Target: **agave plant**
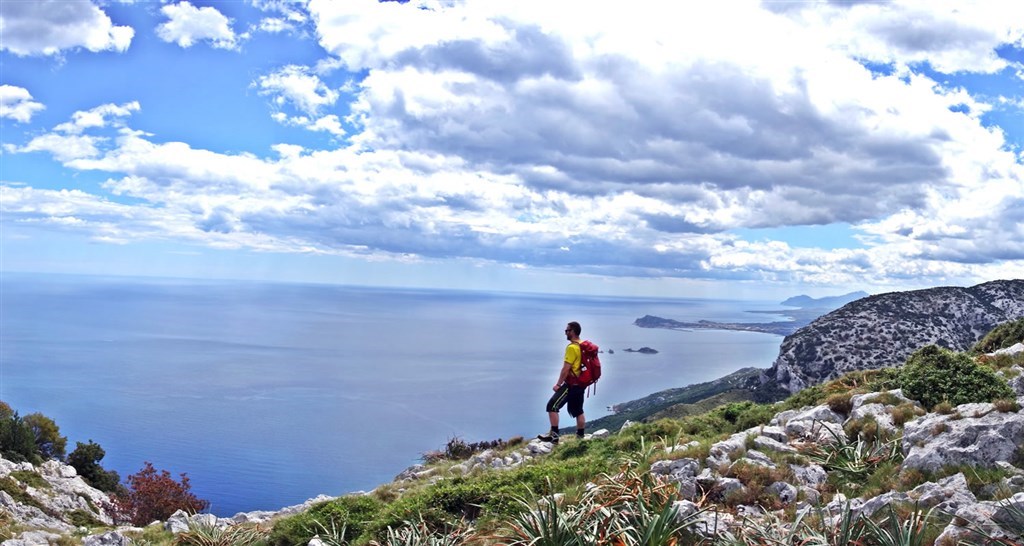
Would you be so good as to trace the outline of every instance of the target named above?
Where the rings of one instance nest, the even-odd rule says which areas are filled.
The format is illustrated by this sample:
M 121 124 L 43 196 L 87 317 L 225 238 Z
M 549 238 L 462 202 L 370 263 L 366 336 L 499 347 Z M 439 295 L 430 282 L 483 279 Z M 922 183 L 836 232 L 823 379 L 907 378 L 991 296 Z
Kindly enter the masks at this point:
M 458 546 L 466 543 L 473 533 L 471 527 L 461 527 L 446 531 L 437 531 L 432 529 L 421 517 L 417 522 L 407 522 L 399 528 L 388 527 L 384 543 L 374 540 L 368 543 L 372 546 Z
M 833 438 L 834 442 L 826 443 L 818 443 L 805 450 L 804 454 L 813 462 L 820 465 L 826 469 L 839 472 L 849 481 L 859 481 L 882 463 L 888 461 L 898 461 L 902 455 L 899 438 L 886 442 L 879 443 L 867 441 L 860 437 L 855 441 L 848 440 L 845 435 L 840 434 L 828 427 L 824 427 Z
M 347 526 L 343 523 L 339 528 L 333 519 L 330 520 L 330 528 L 318 521 L 314 520 L 312 528 L 307 528 L 306 531 L 315 535 L 321 542 L 327 546 L 347 546 L 348 543 L 346 539 Z
M 887 505 L 888 513 L 881 522 L 876 522 L 869 518 L 865 518 L 865 522 L 868 528 L 869 540 L 870 544 L 881 546 L 922 546 L 926 545 L 927 530 L 934 508 L 926 512 L 916 509 L 906 518 L 899 517 L 892 505 Z
M 844 546 L 864 544 L 867 528 L 862 518 L 851 510 L 850 504 L 846 503 L 842 513 L 835 517 L 831 517 L 819 506 L 813 509 L 809 507 L 797 512 L 793 522 L 785 522 L 778 516 L 770 513 L 760 517 L 745 519 L 738 538 L 727 532 L 715 543 L 720 546 L 745 544 L 792 546 Z
M 556 499 L 546 499 L 548 502 L 531 503 L 519 497 L 517 500 L 525 509 L 511 519 L 510 526 L 510 536 L 505 537 L 509 546 L 585 546 L 597 544 L 596 527 L 587 515 L 592 513 L 588 506 L 582 505 L 562 509 Z
M 698 521 L 703 510 L 694 513 L 683 518 L 679 517 L 677 508 L 672 502 L 659 506 L 638 498 L 637 501 L 624 503 L 617 512 L 621 516 L 613 522 L 613 534 L 617 539 L 616 543 L 632 546 L 675 546 L 680 538 L 683 531 Z
M 180 533 L 176 536 L 174 542 L 174 546 L 249 546 L 266 543 L 268 532 L 257 526 L 243 525 L 237 525 L 225 527 L 190 522 L 188 530 Z

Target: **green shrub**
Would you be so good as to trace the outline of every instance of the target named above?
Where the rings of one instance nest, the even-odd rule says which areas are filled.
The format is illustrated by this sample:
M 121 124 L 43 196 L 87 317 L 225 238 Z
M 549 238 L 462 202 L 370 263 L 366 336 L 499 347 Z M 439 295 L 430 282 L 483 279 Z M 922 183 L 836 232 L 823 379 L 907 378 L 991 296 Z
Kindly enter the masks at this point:
M 77 509 L 68 513 L 66 517 L 67 522 L 76 527 L 84 527 L 89 528 L 96 527 L 100 527 L 105 524 L 96 518 L 95 514 L 83 509 Z
M 367 528 L 370 522 L 377 519 L 385 504 L 372 496 L 364 495 L 350 495 L 315 505 L 306 512 L 277 521 L 269 534 L 268 543 L 272 545 L 287 546 L 305 544 L 322 529 L 335 529 L 343 540 L 350 541 L 361 535 Z
M 34 432 L 29 424 L 16 412 L 8 412 L 9 407 L 5 404 L 2 413 L 10 415 L 0 418 L 0 453 L 4 458 L 16 462 L 31 462 L 35 464 L 42 462 L 37 446 Z
M 735 431 L 740 431 L 761 425 L 767 424 L 774 416 L 778 410 L 777 406 L 773 404 L 760 404 L 748 401 L 730 403 L 713 410 L 725 420 L 732 424 Z
M 63 460 L 66 454 L 67 438 L 60 435 L 59 428 L 53 420 L 40 413 L 33 413 L 25 416 L 24 422 L 32 431 L 37 452 L 42 459 L 56 459 Z
M 120 485 L 120 475 L 115 471 L 107 471 L 98 463 L 105 457 L 105 451 L 100 445 L 90 440 L 85 444 L 76 442 L 76 448 L 68 457 L 68 462 L 89 485 L 107 493 L 118 492 Z
M 931 408 L 942 402 L 947 402 L 954 406 L 967 403 L 980 402 L 989 402 L 1002 398 L 1013 398 L 1014 394 L 1006 382 L 991 370 L 976 363 L 970 356 L 931 345 L 915 352 L 900 370 L 899 381 L 904 394 L 909 398 L 919 401 L 927 408 Z
M 1024 341 L 1024 318 L 1001 324 L 997 326 L 972 347 L 971 352 L 974 354 L 981 354 L 990 353 L 1000 349 L 1008 347 L 1020 342 Z

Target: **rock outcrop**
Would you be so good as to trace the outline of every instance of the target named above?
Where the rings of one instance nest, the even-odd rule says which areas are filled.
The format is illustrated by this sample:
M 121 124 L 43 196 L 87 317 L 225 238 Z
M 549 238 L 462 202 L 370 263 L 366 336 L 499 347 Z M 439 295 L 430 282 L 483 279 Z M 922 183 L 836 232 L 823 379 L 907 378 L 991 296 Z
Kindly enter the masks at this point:
M 4 542 L 4 546 L 24 546 L 44 544 L 87 523 L 110 525 L 114 522 L 109 511 L 110 499 L 105 493 L 88 485 L 77 473 L 74 467 L 52 460 L 37 466 L 27 463 L 16 463 L 0 458 L 0 478 L 3 482 L 3 488 L 0 492 L 0 509 L 8 513 L 19 526 L 28 529 L 20 535 Z
M 793 393 L 853 371 L 902 365 L 913 352 L 932 343 L 956 351 L 965 351 L 998 324 L 1024 317 L 1024 280 L 1000 280 L 969 287 L 944 287 L 905 292 L 897 292 L 867 297 L 848 304 L 815 320 L 784 339 L 777 358 L 763 379 Z

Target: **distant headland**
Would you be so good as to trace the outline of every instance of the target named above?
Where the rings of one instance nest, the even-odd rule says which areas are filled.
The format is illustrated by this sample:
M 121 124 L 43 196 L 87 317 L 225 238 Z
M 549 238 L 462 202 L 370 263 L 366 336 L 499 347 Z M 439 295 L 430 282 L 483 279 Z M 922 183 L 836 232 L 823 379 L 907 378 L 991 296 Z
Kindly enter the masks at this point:
M 785 316 L 790 320 L 784 321 L 749 323 L 724 322 L 701 320 L 695 322 L 686 322 L 649 315 L 636 319 L 634 325 L 645 328 L 658 328 L 688 330 L 710 329 L 759 332 L 786 336 L 805 326 L 818 317 L 853 301 L 869 296 L 866 292 L 858 291 L 839 296 L 820 298 L 814 298 L 804 295 L 789 298 L 779 304 L 797 308 L 772 311 L 753 311 L 751 312 Z

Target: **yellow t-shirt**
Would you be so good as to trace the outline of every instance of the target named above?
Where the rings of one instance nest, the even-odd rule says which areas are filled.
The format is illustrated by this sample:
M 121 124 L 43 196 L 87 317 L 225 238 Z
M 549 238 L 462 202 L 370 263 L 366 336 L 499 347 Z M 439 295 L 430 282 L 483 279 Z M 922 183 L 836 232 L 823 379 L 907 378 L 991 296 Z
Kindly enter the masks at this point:
M 564 361 L 572 364 L 572 373 L 578 377 L 581 372 L 581 351 L 579 343 L 571 343 L 566 347 Z

